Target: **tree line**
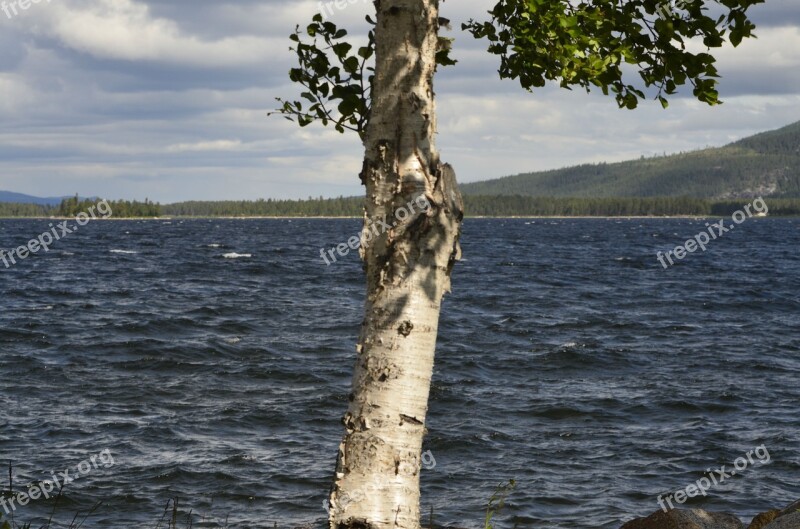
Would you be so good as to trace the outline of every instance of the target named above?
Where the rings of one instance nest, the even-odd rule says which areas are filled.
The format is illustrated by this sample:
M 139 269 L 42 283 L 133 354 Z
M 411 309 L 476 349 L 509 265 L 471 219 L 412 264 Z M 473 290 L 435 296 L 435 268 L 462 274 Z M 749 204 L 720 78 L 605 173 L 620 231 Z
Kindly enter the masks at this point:
M 716 201 L 687 197 L 609 198 L 586 198 L 468 195 L 464 197 L 466 216 L 481 217 L 552 216 L 728 216 L 748 203 L 751 199 Z M 193 201 L 164 205 L 152 202 L 147 199 L 143 202 L 122 200 L 108 201 L 115 218 L 192 217 L 361 217 L 363 213 L 363 197 L 342 197 L 327 199 L 319 197 L 306 200 L 208 201 Z M 58 206 L 9 203 L 0 203 L 0 217 L 9 218 L 56 217 L 72 217 L 96 204 L 100 199 L 81 199 L 73 197 L 64 201 Z M 765 198 L 771 216 L 800 216 L 800 198 L 779 199 Z
M 61 217 L 74 217 L 81 213 L 86 213 L 94 206 L 96 210 L 97 205 L 103 199 L 81 199 L 77 196 L 72 198 L 64 199 L 58 206 L 50 205 L 16 203 L 6 203 L 0 202 L 0 218 L 38 218 Z M 125 218 L 151 218 L 163 215 L 161 205 L 145 199 L 145 202 L 122 200 L 112 200 L 106 201 L 110 207 L 114 217 Z
M 146 198 L 144 202 L 124 200 L 107 200 L 114 217 L 123 218 L 147 218 L 158 217 L 162 215 L 162 205 L 150 201 Z M 89 211 L 91 207 L 96 205 L 102 199 L 81 199 L 77 196 L 63 200 L 52 215 L 63 217 L 74 217 L 80 213 Z
M 690 197 L 604 198 L 585 198 L 467 195 L 464 199 L 466 215 L 476 217 L 551 216 L 704 216 L 727 215 L 739 209 L 752 199 L 714 201 Z M 202 217 L 248 217 L 361 217 L 363 213 L 363 197 L 340 197 L 332 199 L 238 201 L 186 202 L 161 206 L 163 216 Z M 800 199 L 768 199 L 769 215 L 800 216 Z
M 363 213 L 363 198 L 357 197 L 341 197 L 329 199 L 310 197 L 306 200 L 285 200 L 261 199 L 254 201 L 190 201 L 162 206 L 162 213 L 169 216 L 204 217 L 231 216 L 236 217 L 258 216 L 277 217 L 285 216 L 300 217 L 360 217 Z
M 687 195 L 711 200 L 723 194 L 735 194 L 740 190 L 772 189 L 771 194 L 783 198 L 800 197 L 800 156 L 795 152 L 757 152 L 743 144 L 650 158 L 613 163 L 588 164 L 534 173 L 524 173 L 492 180 L 464 184 L 460 189 L 464 195 L 512 195 L 574 197 L 623 197 L 627 196 L 656 197 Z

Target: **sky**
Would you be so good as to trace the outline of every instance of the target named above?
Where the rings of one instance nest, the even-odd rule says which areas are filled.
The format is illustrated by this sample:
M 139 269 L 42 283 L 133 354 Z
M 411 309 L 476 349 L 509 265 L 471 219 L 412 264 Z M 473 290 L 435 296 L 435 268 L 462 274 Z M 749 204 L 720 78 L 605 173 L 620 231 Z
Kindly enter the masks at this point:
M 364 149 L 356 135 L 342 135 L 318 125 L 302 128 L 268 112 L 276 107 L 275 97 L 291 98 L 299 93 L 286 76 L 293 64 L 288 36 L 297 24 L 306 25 L 319 8 L 315 0 L 41 0 L 8 16 L 0 10 L 0 189 L 41 196 L 81 195 L 159 201 L 329 197 L 363 194 L 358 177 Z M 549 86 L 528 94 L 513 81 L 499 81 L 497 59 L 485 52 L 486 45 L 458 29 L 469 18 L 483 19 L 495 0 L 448 0 L 441 5 L 441 15 L 452 20 L 457 66 L 440 70 L 435 81 L 439 119 L 437 143 L 442 159 L 454 165 L 461 183 L 591 162 L 616 161 L 719 145 L 800 120 L 800 1 L 770 0 L 752 9 L 759 39 L 717 51 L 723 106 L 709 107 L 692 100 L 690 88 L 671 100 L 669 110 L 650 100 L 634 111 L 618 109 L 612 97 Z M 351 32 L 358 43 L 368 29 L 363 18 L 375 9 L 367 0 L 352 0 L 342 9 L 334 9 L 328 18 Z

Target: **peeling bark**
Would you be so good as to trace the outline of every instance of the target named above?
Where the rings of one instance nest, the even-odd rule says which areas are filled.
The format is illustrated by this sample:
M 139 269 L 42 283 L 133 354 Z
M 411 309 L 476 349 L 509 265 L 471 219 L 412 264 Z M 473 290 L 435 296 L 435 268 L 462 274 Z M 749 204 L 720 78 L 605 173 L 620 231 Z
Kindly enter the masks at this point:
M 376 69 L 372 95 L 372 109 L 365 139 L 366 152 L 361 178 L 366 188 L 365 219 L 361 249 L 367 281 L 367 294 L 349 408 L 343 420 L 346 432 L 339 449 L 335 478 L 330 497 L 330 528 L 335 529 L 420 528 L 419 473 L 441 300 L 450 287 L 450 271 L 460 255 L 459 238 L 464 209 L 453 169 L 439 160 L 434 141 L 436 127 L 433 82 L 438 35 L 438 2 L 433 0 L 376 0 Z M 412 203 L 429 203 L 428 209 L 418 208 L 401 221 L 395 212 Z M 391 228 L 377 235 L 369 227 L 383 222 Z

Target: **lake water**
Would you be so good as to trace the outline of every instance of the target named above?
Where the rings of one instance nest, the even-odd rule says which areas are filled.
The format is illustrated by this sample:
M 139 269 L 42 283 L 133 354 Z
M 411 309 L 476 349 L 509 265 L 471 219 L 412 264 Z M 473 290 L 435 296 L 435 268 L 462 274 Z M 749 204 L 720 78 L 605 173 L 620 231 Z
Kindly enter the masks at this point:
M 467 219 L 463 239 L 464 261 L 458 265 L 443 311 L 425 448 L 435 459 L 435 467 L 423 471 L 423 513 L 434 509 L 434 523 L 482 528 L 485 505 L 497 485 L 513 478 L 519 483 L 500 519 L 500 528 L 618 528 L 624 521 L 658 510 L 657 496 L 679 490 L 763 444 L 771 461 L 755 463 L 685 505 L 733 512 L 744 518 L 800 498 L 800 219 L 751 219 L 665 271 L 656 259 L 655 251 L 665 251 L 706 229 L 704 220 L 678 219 Z M 340 437 L 364 296 L 361 266 L 355 254 L 326 267 L 319 251 L 345 241 L 360 229 L 357 220 L 275 220 L 96 221 L 55 243 L 51 250 L 0 270 L 0 460 L 12 463 L 15 489 L 71 468 L 73 478 L 95 457 L 89 471 L 65 487 L 54 520 L 64 525 L 102 500 L 83 528 L 155 528 L 170 497 L 179 497 L 183 520 L 191 509 L 196 527 L 270 528 L 320 522 Z M 0 221 L 0 248 L 16 247 L 50 228 L 46 220 Z M 40 499 L 16 509 L 15 520 L 43 523 L 54 503 Z

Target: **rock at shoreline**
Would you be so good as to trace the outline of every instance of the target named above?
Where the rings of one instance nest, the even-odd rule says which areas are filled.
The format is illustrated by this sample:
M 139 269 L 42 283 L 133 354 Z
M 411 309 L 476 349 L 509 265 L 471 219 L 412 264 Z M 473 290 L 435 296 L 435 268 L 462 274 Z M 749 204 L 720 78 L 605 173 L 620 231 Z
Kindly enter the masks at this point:
M 800 529 L 800 511 L 795 511 L 790 513 L 780 516 L 763 528 L 765 529 Z
M 657 511 L 646 518 L 635 519 L 623 525 L 621 529 L 744 529 L 744 525 L 736 516 L 726 513 L 710 513 L 700 509 L 693 509 L 687 510 L 677 509 L 666 512 L 662 510 Z
M 786 515 L 800 511 L 800 500 L 798 500 L 786 508 L 782 511 L 781 510 L 780 516 L 782 516 Z
M 800 529 L 800 499 L 782 510 L 773 510 L 762 513 L 755 517 L 747 529 Z
M 781 510 L 773 510 L 765 512 L 759 514 L 755 517 L 747 528 L 748 529 L 762 529 L 775 519 L 781 514 Z

